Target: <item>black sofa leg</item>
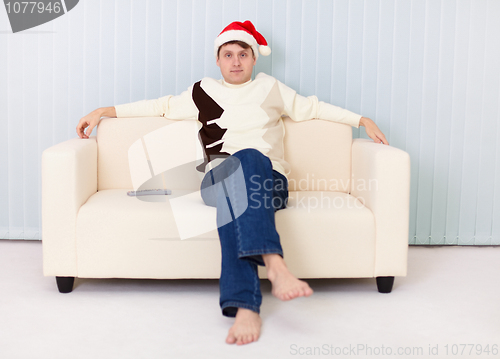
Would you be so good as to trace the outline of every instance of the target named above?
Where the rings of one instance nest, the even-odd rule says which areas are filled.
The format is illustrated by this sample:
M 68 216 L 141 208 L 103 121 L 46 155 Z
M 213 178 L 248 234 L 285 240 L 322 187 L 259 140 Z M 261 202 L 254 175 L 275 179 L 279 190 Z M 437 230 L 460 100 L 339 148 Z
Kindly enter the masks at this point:
M 378 290 L 381 293 L 389 293 L 393 290 L 392 289 L 394 281 L 394 276 L 388 276 L 384 277 L 376 277 L 376 281 Z
M 60 293 L 68 293 L 72 292 L 74 283 L 75 277 L 57 277 L 56 275 L 56 280 L 58 289 Z

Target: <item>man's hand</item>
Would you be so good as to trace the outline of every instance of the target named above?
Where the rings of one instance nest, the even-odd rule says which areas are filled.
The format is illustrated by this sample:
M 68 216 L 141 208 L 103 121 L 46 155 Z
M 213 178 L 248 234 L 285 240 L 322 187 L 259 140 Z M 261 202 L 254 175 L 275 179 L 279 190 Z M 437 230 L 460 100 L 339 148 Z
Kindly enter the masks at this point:
M 366 131 L 367 135 L 377 143 L 382 143 L 388 145 L 389 145 L 388 141 L 386 140 L 385 136 L 374 122 L 374 121 L 368 118 L 364 117 L 363 116 L 360 120 L 360 126 L 364 126 Z
M 76 132 L 81 139 L 88 139 L 94 127 L 96 127 L 100 121 L 102 116 L 111 117 L 116 117 L 116 112 L 114 107 L 103 107 L 105 108 L 100 108 L 93 111 L 84 117 L 80 119 L 80 120 L 76 128 Z M 84 130 L 88 127 L 87 131 L 85 133 Z

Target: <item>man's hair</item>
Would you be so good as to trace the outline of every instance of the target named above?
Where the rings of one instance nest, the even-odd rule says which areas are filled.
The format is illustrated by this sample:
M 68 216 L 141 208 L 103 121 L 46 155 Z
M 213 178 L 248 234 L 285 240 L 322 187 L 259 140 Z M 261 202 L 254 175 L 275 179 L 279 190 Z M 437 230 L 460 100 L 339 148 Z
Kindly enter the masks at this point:
M 219 56 L 220 50 L 223 46 L 231 44 L 236 44 L 245 49 L 246 49 L 250 48 L 252 51 L 252 56 L 255 57 L 255 55 L 251 46 L 245 42 L 237 40 L 233 40 L 225 43 L 220 46 L 219 47 L 217 53 L 217 58 L 219 58 Z

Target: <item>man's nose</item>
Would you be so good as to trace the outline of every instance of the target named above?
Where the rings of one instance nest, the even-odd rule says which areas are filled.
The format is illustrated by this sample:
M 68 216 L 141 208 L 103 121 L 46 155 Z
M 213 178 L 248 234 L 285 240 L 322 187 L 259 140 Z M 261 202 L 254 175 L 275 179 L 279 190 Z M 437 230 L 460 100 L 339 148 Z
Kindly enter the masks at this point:
M 235 66 L 239 66 L 240 64 L 240 59 L 237 57 L 233 57 L 233 65 Z

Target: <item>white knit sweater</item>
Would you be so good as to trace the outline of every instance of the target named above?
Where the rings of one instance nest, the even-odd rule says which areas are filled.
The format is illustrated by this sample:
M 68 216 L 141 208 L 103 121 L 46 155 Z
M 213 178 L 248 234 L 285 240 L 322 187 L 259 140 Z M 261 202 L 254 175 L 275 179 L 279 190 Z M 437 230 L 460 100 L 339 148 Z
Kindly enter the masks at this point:
M 336 106 L 318 100 L 316 96 L 302 97 L 293 90 L 269 75 L 260 72 L 254 80 L 241 85 L 231 85 L 222 80 L 205 78 L 178 96 L 167 96 L 152 100 L 146 100 L 115 106 L 117 117 L 163 116 L 172 120 L 197 119 L 203 124 L 199 134 L 207 157 L 206 162 L 213 162 L 202 170 L 206 171 L 219 161 L 212 161 L 217 154 L 229 155 L 246 148 L 254 148 L 270 158 L 274 169 L 286 176 L 290 171 L 288 163 L 284 159 L 283 148 L 284 128 L 281 116 L 288 116 L 295 121 L 303 121 L 317 118 L 347 124 L 358 128 L 361 116 Z

